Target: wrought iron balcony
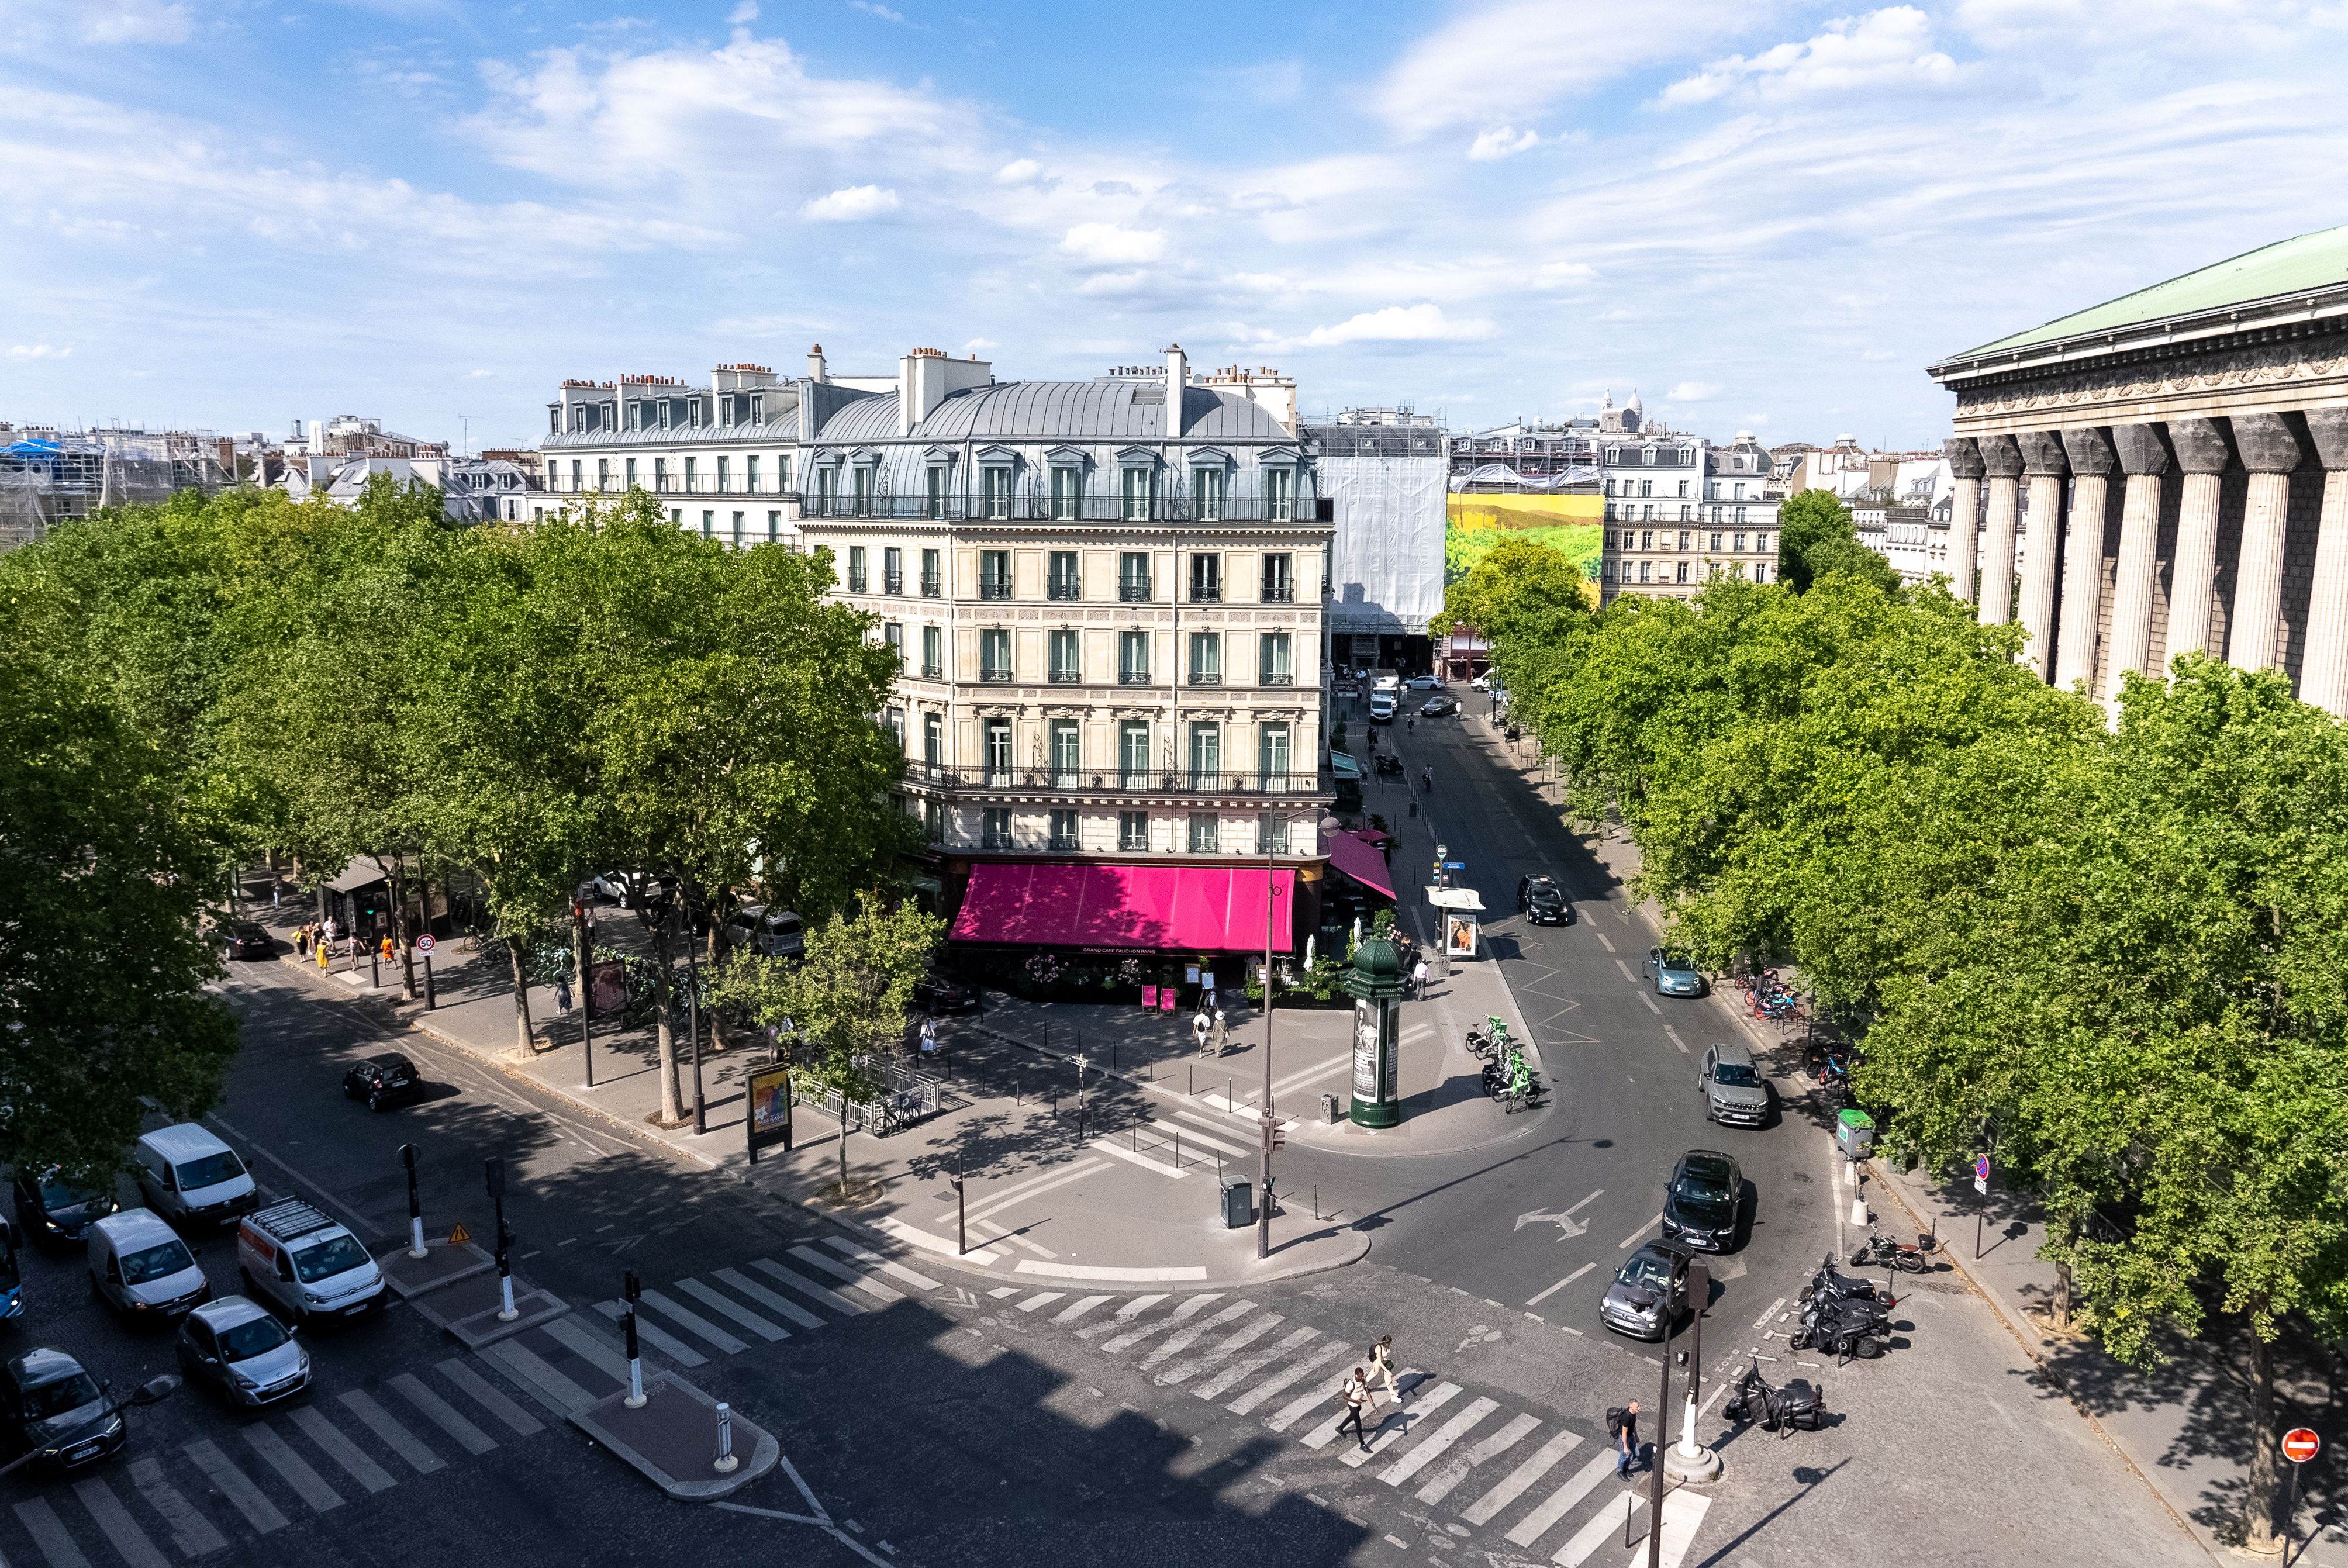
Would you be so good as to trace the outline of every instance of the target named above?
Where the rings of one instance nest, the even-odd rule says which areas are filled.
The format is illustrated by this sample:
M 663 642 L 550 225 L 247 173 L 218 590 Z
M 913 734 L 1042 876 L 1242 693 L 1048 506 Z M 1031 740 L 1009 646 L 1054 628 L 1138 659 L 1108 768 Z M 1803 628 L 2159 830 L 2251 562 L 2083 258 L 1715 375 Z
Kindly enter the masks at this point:
M 1151 585 L 1149 579 L 1128 579 L 1120 580 L 1118 593 L 1119 601 L 1127 603 L 1148 603 L 1152 597 Z
M 1012 684 L 1014 680 L 1013 671 L 1008 668 L 987 667 L 981 670 L 981 682 L 986 684 Z
M 983 600 L 1009 600 L 1012 596 L 1012 584 L 1006 581 L 982 581 L 979 586 L 979 597 Z
M 921 587 L 922 594 L 926 597 L 941 597 L 942 593 L 942 578 L 935 575 L 924 575 L 921 580 Z
M 1266 687 L 1286 687 L 1293 685 L 1293 673 L 1283 671 L 1263 671 L 1259 674 L 1259 686 Z
M 1047 586 L 1047 597 L 1053 601 L 1075 601 L 1082 598 L 1080 580 L 1072 578 L 1064 578 L 1052 580 Z
M 1220 584 L 1204 584 L 1194 582 L 1190 586 L 1189 602 L 1200 603 L 1217 603 L 1221 602 L 1222 597 Z
M 1312 796 L 1332 792 L 1333 779 L 1324 773 L 1176 769 L 1148 770 L 1099 768 L 1075 769 L 1045 766 L 1005 768 L 937 765 L 908 761 L 904 776 L 906 784 L 944 792 L 1066 794 L 1202 798 L 1249 796 Z
M 850 572 L 848 576 L 848 592 L 859 593 L 868 592 L 868 577 L 863 572 Z
M 944 668 L 942 665 L 926 664 L 922 665 L 922 678 L 935 681 L 944 678 Z
M 1083 678 L 1080 670 L 1068 668 L 1056 668 L 1049 671 L 1048 683 L 1057 685 L 1069 685 L 1081 684 Z
M 1151 684 L 1150 673 L 1147 668 L 1136 669 L 1121 669 L 1118 676 L 1119 684 L 1125 686 L 1147 686 Z
M 1294 592 L 1292 587 L 1287 584 L 1275 585 L 1266 584 L 1262 588 L 1261 602 L 1268 603 L 1286 603 L 1294 602 Z
M 900 573 L 885 573 L 883 582 L 883 593 L 892 595 L 901 594 L 903 591 L 903 574 Z
M 1222 678 L 1219 671 L 1207 671 L 1194 669 L 1189 673 L 1188 684 L 1193 686 L 1220 686 L 1222 683 Z

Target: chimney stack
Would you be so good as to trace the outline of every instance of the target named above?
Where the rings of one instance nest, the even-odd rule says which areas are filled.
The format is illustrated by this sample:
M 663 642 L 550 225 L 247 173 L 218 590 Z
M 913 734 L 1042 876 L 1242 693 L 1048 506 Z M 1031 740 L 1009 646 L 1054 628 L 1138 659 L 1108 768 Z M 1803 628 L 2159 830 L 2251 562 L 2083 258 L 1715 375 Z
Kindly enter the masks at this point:
M 808 355 L 808 376 L 811 380 L 822 384 L 828 380 L 824 353 L 821 346 L 818 344 L 812 346 Z
M 1166 438 L 1179 439 L 1184 432 L 1184 393 L 1188 384 L 1187 356 L 1178 343 L 1166 350 L 1165 404 L 1167 411 L 1165 418 Z

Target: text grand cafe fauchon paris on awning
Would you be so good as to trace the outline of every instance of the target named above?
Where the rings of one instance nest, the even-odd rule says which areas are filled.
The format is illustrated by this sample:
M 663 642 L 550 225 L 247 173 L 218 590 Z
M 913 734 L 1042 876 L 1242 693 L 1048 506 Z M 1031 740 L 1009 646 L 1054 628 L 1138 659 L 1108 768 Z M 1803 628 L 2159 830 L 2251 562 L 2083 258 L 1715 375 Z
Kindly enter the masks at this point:
M 975 944 L 1062 947 L 1107 952 L 1261 953 L 1265 949 L 1267 902 L 1279 913 L 1271 934 L 1272 953 L 1292 954 L 1297 872 L 1292 868 L 1105 865 L 985 863 L 975 867 L 950 934 L 953 941 Z M 1275 893 L 1267 901 L 1267 876 Z

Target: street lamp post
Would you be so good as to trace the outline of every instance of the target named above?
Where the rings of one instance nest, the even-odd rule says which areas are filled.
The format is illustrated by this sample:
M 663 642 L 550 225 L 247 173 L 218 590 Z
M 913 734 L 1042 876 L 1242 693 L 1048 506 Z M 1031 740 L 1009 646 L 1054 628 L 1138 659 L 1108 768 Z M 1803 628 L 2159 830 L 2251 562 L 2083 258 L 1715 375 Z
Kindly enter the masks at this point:
M 1265 1034 L 1264 1086 L 1260 1110 L 1260 1171 L 1262 1190 L 1258 1215 L 1258 1260 L 1268 1259 L 1270 1247 L 1273 1153 L 1278 1145 L 1278 1124 L 1274 1108 L 1272 1061 L 1272 1015 L 1274 1003 L 1273 940 L 1276 925 L 1276 846 L 1268 834 L 1266 849 L 1267 882 L 1267 919 L 1262 986 Z M 1319 850 L 1319 835 L 1339 830 L 1341 824 L 1334 815 L 1321 816 L 1316 825 L 1315 851 Z

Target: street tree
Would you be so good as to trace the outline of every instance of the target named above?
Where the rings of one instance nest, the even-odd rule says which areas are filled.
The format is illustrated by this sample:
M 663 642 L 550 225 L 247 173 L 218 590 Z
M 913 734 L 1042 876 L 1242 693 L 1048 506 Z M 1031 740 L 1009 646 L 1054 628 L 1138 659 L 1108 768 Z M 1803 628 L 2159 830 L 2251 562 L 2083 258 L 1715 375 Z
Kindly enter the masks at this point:
M 1859 541 L 1850 511 L 1833 492 L 1816 489 L 1798 491 L 1778 506 L 1779 575 L 1798 593 L 1807 593 L 1815 581 L 1833 572 L 1861 577 L 1891 594 L 1901 587 L 1898 573 L 1882 556 Z
M 713 993 L 720 1004 L 735 1007 L 777 1035 L 779 1048 L 796 1074 L 841 1099 L 843 1117 L 838 1150 L 839 1196 L 849 1195 L 845 1115 L 846 1104 L 874 1105 L 887 1087 L 880 1068 L 904 1056 L 911 997 L 944 931 L 944 923 L 908 902 L 891 907 L 875 892 L 860 896 L 853 915 L 834 913 L 825 923 L 807 927 L 804 955 L 798 959 L 769 958 L 747 951 L 730 954 L 716 977 Z

